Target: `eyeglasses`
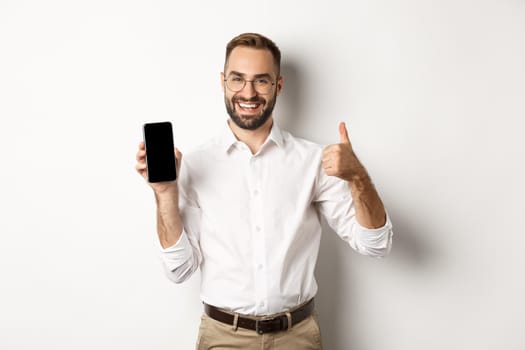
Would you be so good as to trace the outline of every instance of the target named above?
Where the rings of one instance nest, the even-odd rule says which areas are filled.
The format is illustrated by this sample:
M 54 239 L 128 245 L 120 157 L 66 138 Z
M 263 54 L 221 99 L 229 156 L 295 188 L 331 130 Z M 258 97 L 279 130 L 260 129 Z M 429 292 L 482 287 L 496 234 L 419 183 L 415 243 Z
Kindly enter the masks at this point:
M 252 80 L 245 80 L 242 76 L 233 75 L 223 80 L 228 88 L 233 92 L 238 92 L 242 90 L 245 86 L 247 82 L 251 82 L 254 89 L 257 93 L 262 94 L 267 94 L 271 92 L 275 82 L 272 82 L 270 79 L 263 77 Z

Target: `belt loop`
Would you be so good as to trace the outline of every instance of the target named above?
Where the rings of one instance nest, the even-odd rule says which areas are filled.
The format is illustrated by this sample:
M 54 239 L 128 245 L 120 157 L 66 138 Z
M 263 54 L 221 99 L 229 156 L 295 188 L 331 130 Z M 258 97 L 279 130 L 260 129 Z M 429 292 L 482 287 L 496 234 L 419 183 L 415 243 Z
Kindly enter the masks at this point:
M 289 331 L 292 327 L 292 319 L 291 314 L 290 312 L 286 312 L 286 316 L 288 321 L 288 329 Z
M 238 313 L 234 313 L 234 317 L 233 326 L 233 331 L 237 331 L 238 327 L 238 321 L 239 315 Z

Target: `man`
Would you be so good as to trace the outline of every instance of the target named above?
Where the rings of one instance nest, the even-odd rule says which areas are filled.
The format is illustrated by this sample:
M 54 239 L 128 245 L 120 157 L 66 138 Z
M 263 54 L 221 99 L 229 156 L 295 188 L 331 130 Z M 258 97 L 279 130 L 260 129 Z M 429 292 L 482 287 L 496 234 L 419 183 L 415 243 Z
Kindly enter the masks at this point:
M 205 309 L 200 328 L 197 349 L 322 349 L 321 338 L 313 300 L 318 288 L 313 274 L 319 248 L 321 232 L 320 215 L 324 217 L 338 235 L 360 253 L 373 256 L 383 256 L 390 250 L 392 230 L 383 205 L 365 169 L 354 154 L 344 122 L 339 125 L 340 143 L 322 148 L 310 142 L 297 138 L 282 130 L 274 123 L 272 111 L 283 86 L 283 78 L 280 74 L 280 51 L 271 40 L 259 34 L 244 33 L 228 42 L 221 81 L 227 111 L 230 117 L 219 135 L 185 157 L 177 182 L 151 183 L 157 203 L 158 233 L 168 277 L 178 284 L 190 277 L 197 268 L 201 268 L 201 297 Z M 140 143 L 137 155 L 137 171 L 147 179 L 144 144 Z M 180 168 L 182 154 L 175 149 Z

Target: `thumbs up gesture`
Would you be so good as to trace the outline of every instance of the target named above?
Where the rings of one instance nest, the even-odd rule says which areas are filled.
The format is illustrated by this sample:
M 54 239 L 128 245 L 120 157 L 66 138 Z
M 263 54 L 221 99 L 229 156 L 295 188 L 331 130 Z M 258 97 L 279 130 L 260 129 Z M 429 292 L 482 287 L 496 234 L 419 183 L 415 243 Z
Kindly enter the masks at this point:
M 326 147 L 323 152 L 322 165 L 327 175 L 339 177 L 344 180 L 351 181 L 354 176 L 358 176 L 364 172 L 366 172 L 353 151 L 346 127 L 345 123 L 341 122 L 339 125 L 340 142 L 337 144 L 333 144 Z

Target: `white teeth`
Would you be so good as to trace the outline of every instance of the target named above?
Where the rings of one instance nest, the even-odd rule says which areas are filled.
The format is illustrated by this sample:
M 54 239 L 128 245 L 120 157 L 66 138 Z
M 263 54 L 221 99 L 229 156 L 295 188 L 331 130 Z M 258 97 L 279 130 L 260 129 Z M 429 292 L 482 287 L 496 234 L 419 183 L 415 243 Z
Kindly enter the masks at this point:
M 251 104 L 239 103 L 239 105 L 243 108 L 249 108 L 253 109 L 257 107 L 257 104 Z

